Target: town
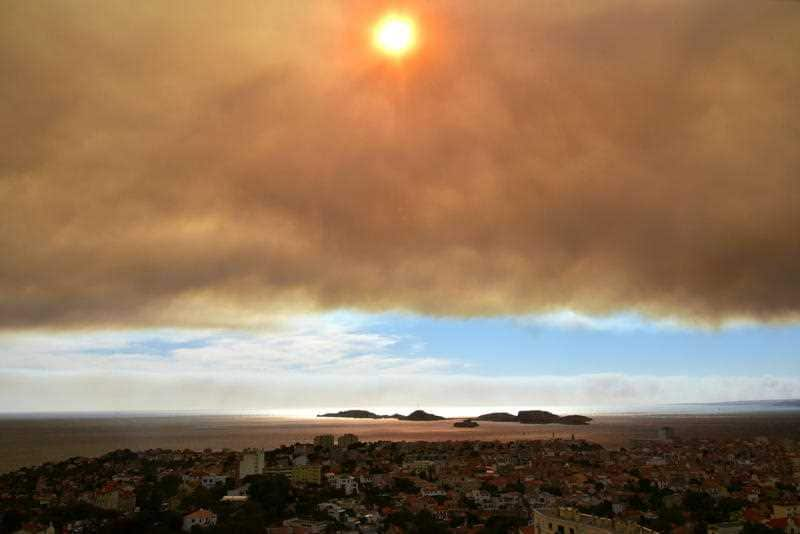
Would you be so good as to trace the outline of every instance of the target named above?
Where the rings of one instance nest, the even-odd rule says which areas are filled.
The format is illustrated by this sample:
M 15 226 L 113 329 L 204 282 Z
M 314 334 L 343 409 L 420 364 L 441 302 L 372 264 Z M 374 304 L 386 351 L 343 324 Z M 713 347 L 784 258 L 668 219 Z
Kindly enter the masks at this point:
M 727 440 L 682 439 L 669 428 L 662 428 L 653 439 L 632 441 L 628 446 L 609 449 L 580 439 L 498 442 L 361 442 L 354 434 L 316 436 L 313 443 L 300 443 L 271 450 L 179 450 L 115 451 L 98 458 L 75 458 L 20 470 L 0 476 L 0 532 L 38 534 L 106 532 L 222 532 L 279 534 L 341 532 L 352 533 L 415 532 L 575 534 L 592 533 L 649 534 L 653 532 L 729 534 L 781 532 L 800 533 L 800 441 L 760 438 Z

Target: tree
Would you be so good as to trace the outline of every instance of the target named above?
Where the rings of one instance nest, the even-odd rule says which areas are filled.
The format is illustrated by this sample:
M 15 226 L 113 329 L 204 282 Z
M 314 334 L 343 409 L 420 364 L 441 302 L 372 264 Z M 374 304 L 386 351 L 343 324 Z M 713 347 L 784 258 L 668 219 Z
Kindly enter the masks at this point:
M 613 518 L 613 510 L 612 503 L 607 500 L 603 501 L 603 502 L 593 506 L 585 507 L 581 508 L 582 511 L 589 514 L 602 517 Z
M 216 504 L 218 500 L 209 490 L 202 486 L 198 486 L 192 493 L 184 497 L 181 503 L 184 508 L 190 508 L 194 509 L 199 508 L 210 508 Z
M 525 526 L 525 521 L 519 518 L 500 516 L 492 516 L 487 522 L 485 527 L 481 531 L 482 534 L 504 534 L 517 532 L 519 526 Z
M 282 475 L 275 475 L 260 477 L 250 482 L 248 493 L 250 499 L 259 504 L 269 520 L 278 519 L 284 512 L 291 501 L 290 484 L 288 478 Z
M 526 489 L 525 485 L 519 480 L 516 481 L 507 485 L 506 488 L 507 491 L 514 491 L 520 493 L 525 493 Z
M 24 519 L 18 511 L 10 510 L 1 515 L 0 516 L 0 532 L 14 532 L 20 528 Z
M 396 490 L 402 493 L 417 493 L 418 489 L 414 483 L 408 479 L 399 477 L 394 478 L 394 486 Z
M 776 534 L 784 532 L 779 529 L 775 529 L 760 523 L 756 523 L 746 522 L 740 534 Z
M 427 510 L 422 510 L 416 514 L 404 509 L 388 516 L 386 520 L 387 525 L 395 525 L 401 528 L 405 532 L 416 534 L 442 534 L 447 532 L 447 528 L 436 520 L 432 513 Z
M 483 481 L 480 487 L 480 489 L 489 493 L 492 495 L 496 495 L 499 493 L 499 489 L 494 485 L 487 482 L 488 481 Z
M 431 512 L 427 510 L 421 510 L 416 516 L 414 521 L 415 531 L 419 534 L 433 534 L 446 533 L 447 529 L 437 521 Z
M 688 491 L 684 497 L 684 505 L 688 511 L 694 514 L 699 514 L 713 508 L 714 505 L 712 497 L 708 494 L 704 492 Z
M 167 475 L 160 480 L 157 485 L 159 492 L 164 496 L 168 498 L 174 496 L 178 491 L 178 489 L 181 483 L 181 478 L 176 475 Z

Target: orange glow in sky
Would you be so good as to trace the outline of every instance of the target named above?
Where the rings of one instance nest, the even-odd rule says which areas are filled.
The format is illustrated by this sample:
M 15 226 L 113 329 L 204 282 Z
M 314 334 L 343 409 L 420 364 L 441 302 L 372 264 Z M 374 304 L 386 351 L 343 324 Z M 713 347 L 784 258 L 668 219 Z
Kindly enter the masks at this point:
M 395 14 L 388 14 L 377 23 L 373 31 L 373 41 L 378 50 L 386 54 L 398 57 L 405 55 L 414 49 L 416 42 L 416 29 L 414 21 L 410 18 L 406 16 Z

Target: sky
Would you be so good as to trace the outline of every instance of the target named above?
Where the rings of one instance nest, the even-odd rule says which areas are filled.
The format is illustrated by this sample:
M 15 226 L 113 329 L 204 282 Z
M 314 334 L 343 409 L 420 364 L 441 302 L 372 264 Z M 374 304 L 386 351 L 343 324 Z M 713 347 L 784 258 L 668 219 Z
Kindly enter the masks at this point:
M 456 2 L 452 1 L 209 2 L 136 3 L 109 0 L 42 4 L 12 1 L 0 7 L 0 355 L 0 411 L 209 409 L 276 410 L 324 407 L 621 405 L 800 397 L 800 105 L 800 4 L 777 1 Z M 374 23 L 394 10 L 416 22 L 418 45 L 403 57 L 383 55 L 371 42 Z

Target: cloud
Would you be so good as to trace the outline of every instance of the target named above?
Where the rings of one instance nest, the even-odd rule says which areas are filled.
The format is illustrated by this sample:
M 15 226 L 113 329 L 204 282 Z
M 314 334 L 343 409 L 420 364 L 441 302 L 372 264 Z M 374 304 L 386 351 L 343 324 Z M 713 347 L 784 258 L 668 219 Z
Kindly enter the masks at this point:
M 367 28 L 381 10 L 373 3 L 181 3 L 149 5 L 112 1 L 57 4 L 6 3 L 0 17 L 0 136 L 0 328 L 23 328 L 264 325 L 280 314 L 322 309 L 403 310 L 445 315 L 550 313 L 565 309 L 589 315 L 626 312 L 700 322 L 796 320 L 800 310 L 799 177 L 800 71 L 800 5 L 788 2 L 717 1 L 548 3 L 409 2 L 423 32 L 420 52 L 400 68 L 369 49 Z
M 640 331 L 660 332 L 665 331 L 681 331 L 686 326 L 678 321 L 666 319 L 656 320 L 651 320 L 636 314 L 627 313 L 602 316 L 595 316 L 578 313 L 571 310 L 561 310 L 544 314 L 519 317 L 516 321 L 524 326 L 573 330 L 587 330 L 622 333 Z
M 444 413 L 456 414 L 458 407 L 548 407 L 589 406 L 596 409 L 679 402 L 697 402 L 800 397 L 800 378 L 791 376 L 663 375 L 604 373 L 562 375 L 523 373 L 501 377 L 486 369 L 475 368 L 457 359 L 427 354 L 424 342 L 414 337 L 373 331 L 383 319 L 342 313 L 324 317 L 290 317 L 272 330 L 135 330 L 51 333 L 27 332 L 0 334 L 0 405 L 3 411 L 102 410 L 256 410 L 283 413 L 354 407 L 397 409 L 412 406 L 435 407 Z
M 348 375 L 353 373 L 406 375 L 430 372 L 447 373 L 464 367 L 456 361 L 420 354 L 419 342 L 412 344 L 410 355 L 402 344 L 408 340 L 401 336 L 370 332 L 353 317 L 349 320 L 338 317 L 300 317 L 284 322 L 281 328 L 268 331 L 208 331 L 192 330 L 128 331 L 81 333 L 21 333 L 0 335 L 0 371 L 67 372 L 96 372 L 145 373 L 175 376 L 206 373 L 210 376 L 233 374 L 265 373 L 279 375 L 303 373 Z

